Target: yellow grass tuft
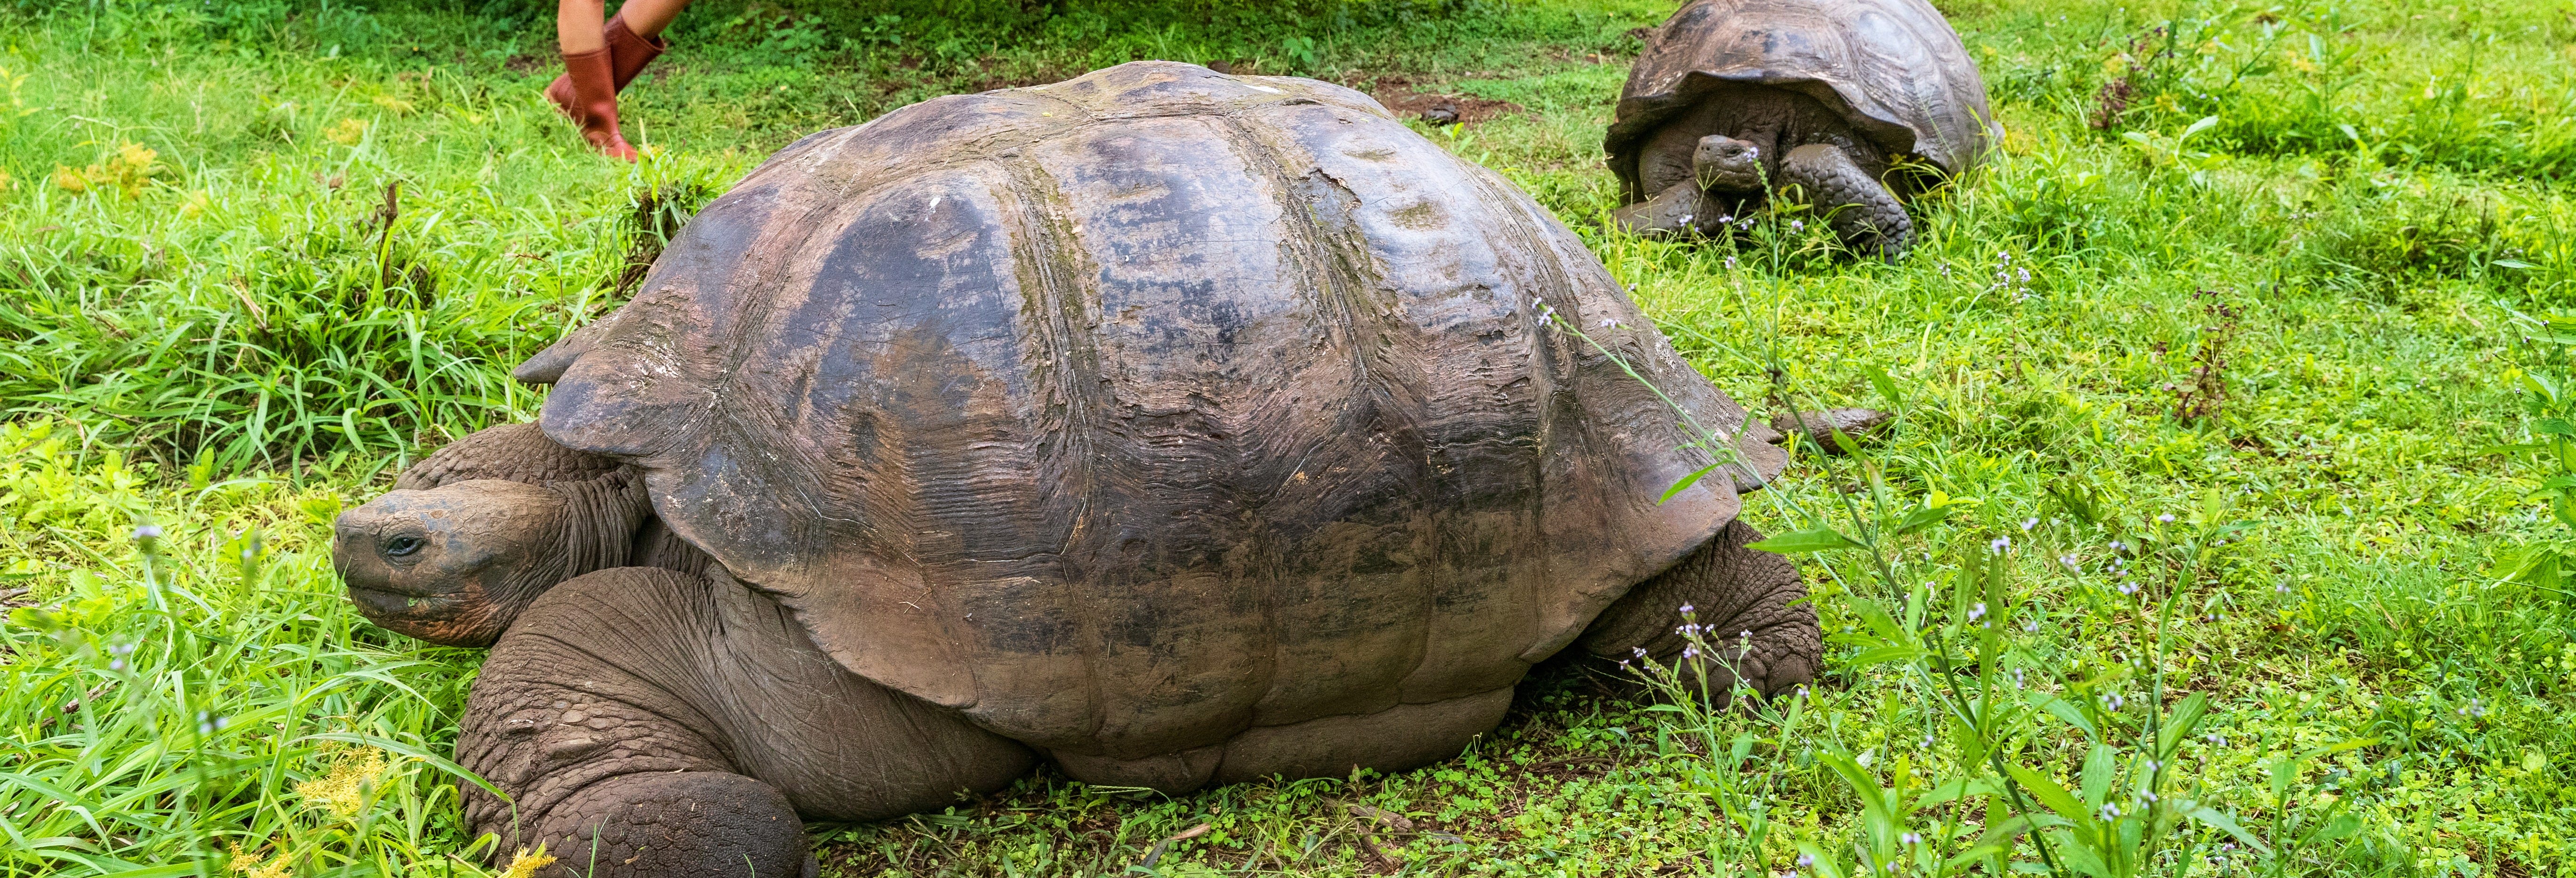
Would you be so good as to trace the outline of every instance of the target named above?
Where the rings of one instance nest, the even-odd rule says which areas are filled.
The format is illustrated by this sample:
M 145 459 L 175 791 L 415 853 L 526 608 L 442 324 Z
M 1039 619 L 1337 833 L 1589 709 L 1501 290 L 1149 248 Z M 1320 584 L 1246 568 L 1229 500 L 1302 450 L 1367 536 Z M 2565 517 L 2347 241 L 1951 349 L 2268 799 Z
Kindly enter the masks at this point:
M 129 142 L 101 161 L 79 169 L 59 165 L 53 173 L 52 181 L 57 187 L 73 193 L 83 193 L 95 188 L 113 188 L 121 191 L 128 197 L 136 197 L 152 178 L 166 169 L 158 163 L 157 151 Z
M 537 871 L 556 862 L 556 858 L 545 853 L 542 843 L 532 852 L 523 848 L 515 855 L 500 878 L 533 878 Z
M 324 136 L 333 142 L 345 146 L 355 146 L 363 139 L 369 127 L 366 121 L 353 118 L 345 118 L 324 130 Z
M 353 747 L 337 750 L 332 766 L 322 778 L 297 783 L 293 789 L 298 795 L 322 805 L 335 815 L 344 818 L 355 817 L 364 810 L 375 782 L 388 767 L 383 751 L 369 747 Z

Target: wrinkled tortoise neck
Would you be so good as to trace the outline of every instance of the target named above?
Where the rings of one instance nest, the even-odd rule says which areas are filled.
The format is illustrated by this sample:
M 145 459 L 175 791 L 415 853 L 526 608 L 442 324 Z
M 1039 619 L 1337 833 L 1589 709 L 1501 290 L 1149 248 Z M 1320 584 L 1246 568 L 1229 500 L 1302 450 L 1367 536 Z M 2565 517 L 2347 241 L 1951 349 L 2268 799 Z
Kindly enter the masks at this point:
M 491 605 L 488 627 L 496 635 L 514 625 L 518 614 L 555 586 L 588 573 L 631 565 L 637 533 L 652 516 L 640 474 L 630 466 L 598 478 L 548 484 L 565 501 L 560 520 L 560 537 L 548 551 L 535 554 L 506 576 L 501 593 L 486 595 Z
M 628 465 L 600 478 L 551 485 L 565 497 L 566 509 L 559 576 L 545 586 L 591 572 L 631 565 L 638 533 L 653 514 L 640 470 Z

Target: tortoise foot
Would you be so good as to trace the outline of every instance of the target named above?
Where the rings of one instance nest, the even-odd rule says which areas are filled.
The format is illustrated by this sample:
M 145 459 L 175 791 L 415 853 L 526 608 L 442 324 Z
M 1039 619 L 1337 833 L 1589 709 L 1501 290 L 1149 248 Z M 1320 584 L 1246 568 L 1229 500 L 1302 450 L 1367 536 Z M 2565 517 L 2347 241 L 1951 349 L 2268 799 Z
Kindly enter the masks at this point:
M 784 795 L 773 787 L 741 775 L 718 772 L 675 772 L 623 775 L 596 782 L 550 810 L 538 833 L 555 861 L 546 874 L 592 878 L 682 878 L 686 876 L 780 876 L 817 874 L 817 863 L 807 851 L 801 822 Z

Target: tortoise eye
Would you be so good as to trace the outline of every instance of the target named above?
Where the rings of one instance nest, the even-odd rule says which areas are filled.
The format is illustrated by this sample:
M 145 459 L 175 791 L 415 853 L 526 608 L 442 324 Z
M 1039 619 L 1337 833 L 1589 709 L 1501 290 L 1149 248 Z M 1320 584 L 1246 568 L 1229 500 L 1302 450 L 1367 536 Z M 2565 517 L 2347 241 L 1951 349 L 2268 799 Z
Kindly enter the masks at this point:
M 392 538 L 385 543 L 382 551 L 385 556 L 396 558 L 405 557 L 416 553 L 425 543 L 420 537 L 406 535 Z

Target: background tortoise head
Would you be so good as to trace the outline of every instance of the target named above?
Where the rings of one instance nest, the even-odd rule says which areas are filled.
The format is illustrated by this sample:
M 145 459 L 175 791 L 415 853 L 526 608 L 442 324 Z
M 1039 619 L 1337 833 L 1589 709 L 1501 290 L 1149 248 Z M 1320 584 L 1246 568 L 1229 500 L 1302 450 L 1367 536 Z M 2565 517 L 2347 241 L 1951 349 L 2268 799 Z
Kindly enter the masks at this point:
M 1760 192 L 1765 186 L 1761 150 L 1755 143 L 1719 134 L 1712 134 L 1699 139 L 1694 156 L 1694 167 L 1699 177 L 1698 183 L 1702 189 L 1724 192 Z
M 524 608 L 553 585 L 586 572 L 626 565 L 638 529 L 650 512 L 638 473 L 610 458 L 569 450 L 545 438 L 532 423 L 488 429 L 451 444 L 405 472 L 390 492 L 337 517 L 332 562 L 362 614 L 381 627 L 442 645 L 487 646 L 497 638 Z

